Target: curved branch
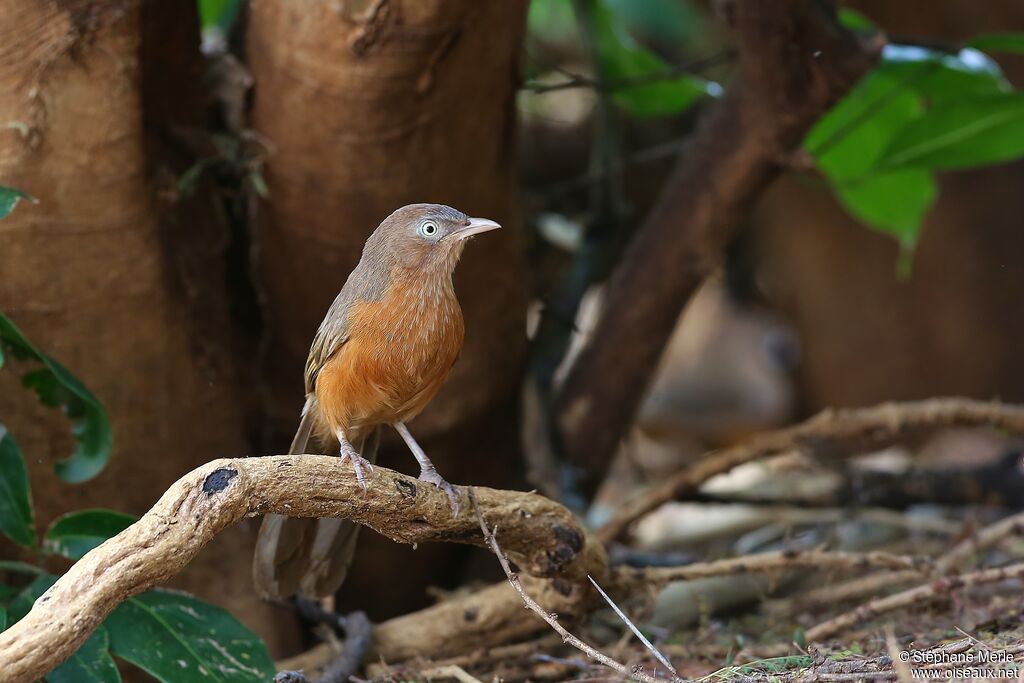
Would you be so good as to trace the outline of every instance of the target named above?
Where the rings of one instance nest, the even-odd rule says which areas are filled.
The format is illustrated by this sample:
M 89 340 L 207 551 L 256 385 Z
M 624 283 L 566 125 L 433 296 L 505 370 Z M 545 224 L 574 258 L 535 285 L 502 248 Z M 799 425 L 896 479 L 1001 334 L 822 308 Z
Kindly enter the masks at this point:
M 945 398 L 903 403 L 887 403 L 867 408 L 827 410 L 800 424 L 756 437 L 748 442 L 709 454 L 671 477 L 644 495 L 634 497 L 619 509 L 616 515 L 598 531 L 598 537 L 606 543 L 618 537 L 637 519 L 665 503 L 695 495 L 707 480 L 748 462 L 795 450 L 803 450 L 818 456 L 837 456 L 857 454 L 907 441 L 917 435 L 948 427 L 990 427 L 1024 435 L 1024 407 L 962 398 Z
M 462 501 L 463 514 L 452 516 L 446 494 L 413 478 L 378 466 L 367 479 L 369 490 L 364 494 L 347 464 L 331 456 L 293 455 L 212 461 L 179 479 L 139 521 L 87 554 L 37 600 L 29 614 L 0 635 L 0 683 L 37 680 L 67 659 L 123 600 L 165 581 L 183 569 L 215 535 L 246 517 L 270 512 L 305 517 L 341 517 L 363 524 L 396 541 L 406 543 L 443 541 L 487 546 L 467 499 Z M 600 546 L 586 541 L 586 535 L 568 510 L 537 494 L 477 488 L 476 503 L 489 518 L 500 521 L 508 556 L 526 572 L 535 576 L 580 579 L 600 565 Z

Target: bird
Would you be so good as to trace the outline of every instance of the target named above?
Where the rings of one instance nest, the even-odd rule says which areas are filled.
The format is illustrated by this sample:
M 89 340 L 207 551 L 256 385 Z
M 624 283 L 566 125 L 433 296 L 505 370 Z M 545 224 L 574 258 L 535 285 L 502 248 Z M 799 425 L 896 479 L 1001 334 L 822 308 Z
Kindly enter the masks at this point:
M 305 367 L 305 402 L 289 454 L 305 454 L 310 440 L 323 444 L 337 443 L 340 458 L 351 463 L 359 486 L 366 492 L 366 473 L 372 470 L 382 426 L 390 425 L 396 430 L 420 465 L 420 480 L 434 484 L 447 494 L 454 516 L 459 513 L 458 492 L 439 473 L 406 426 L 438 394 L 462 348 L 466 330 L 451 276 L 469 237 L 502 227 L 493 220 L 471 217 L 449 206 L 423 203 L 407 205 L 392 212 L 367 239 L 360 258 L 328 310 L 313 339 Z M 252 571 L 257 590 L 265 597 L 281 599 L 300 594 L 310 599 L 331 596 L 343 583 L 354 555 L 358 526 L 346 520 L 293 518 L 273 514 L 265 516 L 257 540 Z

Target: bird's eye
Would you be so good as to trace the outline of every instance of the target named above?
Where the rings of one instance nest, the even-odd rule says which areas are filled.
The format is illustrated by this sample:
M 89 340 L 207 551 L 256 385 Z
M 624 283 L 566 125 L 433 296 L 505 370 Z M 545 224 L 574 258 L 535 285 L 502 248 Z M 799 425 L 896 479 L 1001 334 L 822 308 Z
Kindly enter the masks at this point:
M 435 222 L 427 221 L 422 223 L 419 230 L 422 235 L 428 237 L 432 237 L 438 232 L 438 228 Z

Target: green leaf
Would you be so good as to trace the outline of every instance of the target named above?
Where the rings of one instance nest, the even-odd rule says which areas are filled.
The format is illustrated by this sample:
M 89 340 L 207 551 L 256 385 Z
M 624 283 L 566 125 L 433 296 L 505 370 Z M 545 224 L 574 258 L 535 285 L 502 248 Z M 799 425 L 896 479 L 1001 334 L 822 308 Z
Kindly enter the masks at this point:
M 968 46 L 988 52 L 1019 53 L 1024 53 L 1024 32 L 1009 32 L 1003 33 L 989 34 L 978 36 L 968 42 Z
M 101 543 L 119 533 L 136 521 L 138 517 L 104 509 L 94 509 L 72 512 L 59 517 L 51 524 L 44 537 L 44 547 L 47 551 L 59 554 L 73 560 L 79 559 Z
M 43 570 L 35 566 L 24 562 L 5 560 L 0 560 L 0 571 L 12 572 L 16 573 L 38 575 L 44 573 Z
M 1024 155 L 1024 93 L 1006 93 L 987 97 L 951 102 L 944 106 L 933 108 L 897 132 L 877 163 L 878 167 L 888 169 L 907 167 L 947 169 L 965 168 L 1008 161 Z
M 97 475 L 108 462 L 111 448 L 112 438 L 109 420 L 105 410 L 95 397 L 80 381 L 58 362 L 36 349 L 7 317 L 0 313 L 0 343 L 12 355 L 19 359 L 39 361 L 43 367 L 23 375 L 23 384 L 35 390 L 43 404 L 53 407 L 61 407 L 72 422 L 72 432 L 76 440 L 76 448 L 70 457 L 57 463 L 55 467 L 58 476 L 66 482 L 77 483 L 85 481 Z
M 46 676 L 47 683 L 120 683 L 121 677 L 109 651 L 109 635 L 102 624 L 70 658 Z M 38 577 L 21 591 L 11 602 L 8 607 L 11 624 L 16 623 L 28 613 L 36 600 L 58 580 L 56 576 L 45 574 Z
M 893 132 L 920 114 L 923 108 L 917 95 L 903 87 L 898 79 L 887 73 L 875 70 L 866 77 L 816 124 L 805 140 L 805 147 L 816 160 L 818 166 L 834 183 L 857 178 L 868 172 L 889 142 Z
M 82 645 L 76 653 L 60 666 L 45 677 L 47 683 L 121 683 L 121 675 L 110 653 L 109 644 L 109 635 L 105 627 L 101 625 Z
M 924 170 L 908 169 L 868 175 L 861 179 L 836 185 L 835 190 L 844 207 L 854 216 L 877 230 L 895 237 L 906 250 L 915 247 L 922 220 L 937 196 L 937 185 L 931 174 Z
M 1012 89 L 997 63 L 985 54 L 973 48 L 965 48 L 955 53 L 943 52 L 919 46 L 889 44 L 883 50 L 882 61 L 875 70 L 899 82 L 902 88 L 911 90 L 919 94 L 933 105 L 975 96 L 1007 92 Z
M 638 44 L 616 19 L 606 0 L 593 0 L 589 15 L 601 72 L 604 80 L 613 83 L 648 78 L 667 73 L 671 68 L 664 60 Z M 721 87 L 694 76 L 684 74 L 677 77 L 634 85 L 616 87 L 612 93 L 613 100 L 635 117 L 648 117 L 678 114 L 686 110 L 699 99 L 719 94 Z
M 7 217 L 13 210 L 19 200 L 24 200 L 35 203 L 35 199 L 26 193 L 17 189 L 0 185 L 0 219 Z
M 151 590 L 124 603 L 111 614 L 106 623 L 111 639 L 111 647 L 116 655 L 136 665 L 164 683 L 186 683 L 194 681 L 208 683 L 265 683 L 275 676 L 275 668 L 263 642 L 224 610 L 184 594 L 163 590 Z
M 849 8 L 841 8 L 838 13 L 840 24 L 849 29 L 856 31 L 870 31 L 875 29 L 875 24 L 864 14 L 856 10 Z
M 6 630 L 7 624 L 7 614 L 6 609 L 0 607 L 0 632 Z
M 26 467 L 17 443 L 4 427 L 0 425 L 0 531 L 20 546 L 33 546 L 36 540 L 28 476 Z

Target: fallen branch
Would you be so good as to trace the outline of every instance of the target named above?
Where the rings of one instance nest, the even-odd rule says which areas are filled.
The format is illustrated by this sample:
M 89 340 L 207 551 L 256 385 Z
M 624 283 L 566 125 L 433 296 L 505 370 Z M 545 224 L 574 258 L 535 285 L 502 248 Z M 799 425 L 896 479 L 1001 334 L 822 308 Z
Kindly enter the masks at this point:
M 564 642 L 574 647 L 596 661 L 614 670 L 627 677 L 637 679 L 646 683 L 659 683 L 659 679 L 645 673 L 639 668 L 631 669 L 605 655 L 569 632 L 559 623 L 557 615 L 542 608 L 524 589 L 517 575 L 512 571 L 509 562 L 496 539 L 494 530 L 488 529 L 482 509 L 478 505 L 471 490 L 470 500 L 481 530 L 487 540 L 488 544 L 498 560 L 509 582 L 528 609 L 545 621 L 555 632 L 559 634 Z M 672 680 L 680 680 L 677 676 Z
M 675 581 L 692 580 L 718 576 L 751 573 L 766 573 L 796 569 L 861 569 L 875 567 L 892 569 L 913 570 L 919 577 L 927 569 L 928 560 L 879 552 L 858 553 L 809 550 L 768 552 L 714 561 L 697 563 L 675 567 L 653 567 L 643 568 L 617 567 L 612 570 L 612 579 L 615 589 L 624 592 L 646 586 L 656 586 Z
M 72 654 L 120 602 L 165 581 L 182 570 L 215 535 L 246 517 L 272 512 L 305 517 L 341 517 L 363 524 L 396 541 L 406 543 L 444 541 L 488 546 L 488 542 L 472 515 L 452 516 L 447 497 L 435 487 L 380 466 L 366 479 L 370 490 L 364 494 L 350 469 L 336 457 L 299 455 L 217 460 L 197 468 L 177 481 L 140 520 L 87 554 L 38 599 L 28 614 L 0 635 L 0 683 L 15 683 L 42 678 Z M 501 522 L 510 558 L 528 574 L 557 578 L 569 586 L 592 573 L 605 574 L 603 550 L 587 540 L 571 513 L 555 503 L 535 494 L 479 488 L 475 499 L 481 512 Z M 467 632 L 486 626 L 463 615 L 461 622 Z M 387 643 L 388 630 L 383 624 L 374 631 L 375 639 Z
M 945 574 L 954 570 L 965 560 L 978 551 L 988 548 L 1000 542 L 1011 535 L 1024 535 L 1024 512 L 1009 516 L 979 530 L 950 549 L 936 563 L 936 571 L 940 574 Z
M 667 502 L 696 495 L 703 484 L 711 478 L 748 462 L 791 451 L 803 451 L 818 457 L 842 457 L 884 448 L 940 428 L 959 427 L 989 427 L 1024 435 L 1024 407 L 962 398 L 946 398 L 904 403 L 887 403 L 868 408 L 835 410 L 826 410 L 801 424 L 757 437 L 746 443 L 706 455 L 700 461 L 676 474 L 652 490 L 627 502 L 611 520 L 597 532 L 600 540 L 608 542 L 618 537 L 637 519 Z

